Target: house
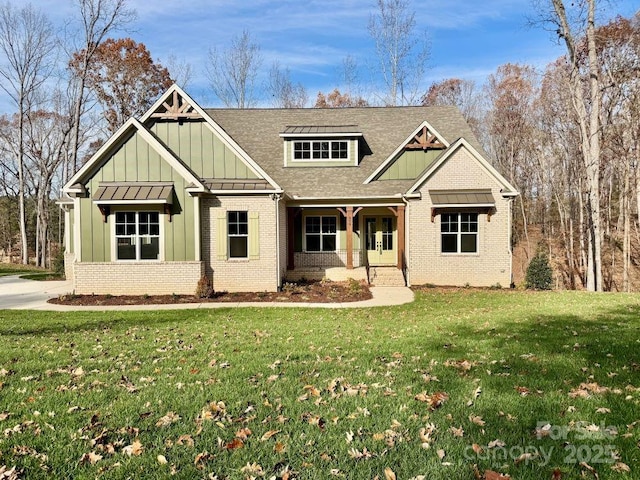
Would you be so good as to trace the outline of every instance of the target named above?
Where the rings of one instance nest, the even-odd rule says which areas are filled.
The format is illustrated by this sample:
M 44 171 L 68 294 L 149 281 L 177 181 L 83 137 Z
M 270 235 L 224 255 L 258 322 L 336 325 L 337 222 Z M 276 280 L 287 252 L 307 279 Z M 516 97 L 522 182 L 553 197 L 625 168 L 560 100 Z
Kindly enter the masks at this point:
M 275 291 L 287 280 L 304 278 L 365 279 L 374 284 L 511 285 L 510 207 L 517 192 L 487 161 L 475 137 L 456 107 L 395 107 L 328 109 L 203 109 L 178 87 L 173 85 L 140 119 L 130 118 L 64 186 L 66 272 L 77 294 L 193 294 L 200 277 L 208 275 L 216 291 Z

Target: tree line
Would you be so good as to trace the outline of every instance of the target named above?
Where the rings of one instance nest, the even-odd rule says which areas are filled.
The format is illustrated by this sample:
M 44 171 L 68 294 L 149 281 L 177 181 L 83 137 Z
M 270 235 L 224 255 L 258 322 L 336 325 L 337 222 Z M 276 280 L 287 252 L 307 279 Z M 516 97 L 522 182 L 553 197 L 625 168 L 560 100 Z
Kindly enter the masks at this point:
M 264 104 L 280 108 L 330 108 L 378 105 L 458 105 L 495 165 L 521 192 L 514 209 L 513 238 L 532 256 L 541 238 L 546 248 L 555 247 L 558 281 L 563 287 L 596 290 L 632 290 L 640 238 L 640 173 L 637 168 L 640 151 L 640 12 L 632 18 L 617 17 L 605 24 L 597 24 L 598 0 L 539 0 L 537 26 L 551 30 L 567 52 L 542 71 L 526 64 L 506 64 L 497 68 L 482 85 L 460 78 L 443 79 L 424 88 L 424 74 L 429 62 L 429 38 L 416 27 L 415 15 L 408 0 L 377 0 L 367 27 L 376 53 L 374 73 L 363 81 L 362 68 L 351 55 L 343 59 L 336 89 L 311 96 L 303 84 L 294 82 L 289 68 L 275 61 L 265 73 L 259 44 L 247 30 L 234 37 L 227 48 L 210 47 L 204 73 L 216 98 L 227 108 L 248 108 Z M 73 0 L 74 16 L 61 33 L 55 31 L 46 14 L 28 5 L 3 4 L 0 8 L 0 84 L 15 113 L 0 116 L 0 251 L 19 252 L 19 261 L 28 262 L 31 254 L 42 267 L 49 264 L 52 246 L 60 242 L 61 222 L 52 200 L 60 194 L 60 186 L 131 116 L 141 115 L 173 81 L 186 88 L 194 74 L 192 66 L 173 57 L 163 66 L 151 56 L 145 45 L 123 35 L 134 24 L 136 16 L 125 0 Z

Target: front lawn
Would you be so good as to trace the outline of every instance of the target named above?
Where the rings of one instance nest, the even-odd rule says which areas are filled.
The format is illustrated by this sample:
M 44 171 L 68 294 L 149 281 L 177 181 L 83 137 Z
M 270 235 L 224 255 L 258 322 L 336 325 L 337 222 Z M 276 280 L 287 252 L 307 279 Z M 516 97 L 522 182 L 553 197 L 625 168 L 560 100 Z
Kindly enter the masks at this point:
M 177 478 L 399 479 L 455 479 L 495 478 L 494 471 L 517 479 L 639 478 L 640 461 L 640 295 L 463 290 L 446 292 L 425 289 L 413 304 L 393 308 L 340 310 L 271 308 L 89 313 L 0 311 L 0 467 L 22 471 L 21 478 L 162 478 L 175 474 Z

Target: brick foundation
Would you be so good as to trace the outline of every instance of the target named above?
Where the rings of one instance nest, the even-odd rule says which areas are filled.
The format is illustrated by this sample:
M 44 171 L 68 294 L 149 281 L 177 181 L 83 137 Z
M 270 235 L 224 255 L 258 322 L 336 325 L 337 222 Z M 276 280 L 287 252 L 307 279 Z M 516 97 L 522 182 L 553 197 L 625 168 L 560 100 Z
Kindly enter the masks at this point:
M 141 295 L 147 294 L 152 295 L 169 294 L 194 295 L 198 281 L 204 273 L 204 262 L 125 262 L 91 263 L 73 263 L 73 275 L 74 293 L 81 294 Z

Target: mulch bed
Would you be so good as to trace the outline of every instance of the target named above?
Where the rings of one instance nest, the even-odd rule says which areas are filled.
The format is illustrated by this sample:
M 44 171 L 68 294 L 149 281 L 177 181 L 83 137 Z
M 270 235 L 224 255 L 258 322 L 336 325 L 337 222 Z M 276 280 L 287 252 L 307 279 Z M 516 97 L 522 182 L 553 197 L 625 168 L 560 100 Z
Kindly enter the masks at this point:
M 215 292 L 211 298 L 197 298 L 192 295 L 124 295 L 120 296 L 104 295 L 81 295 L 69 294 L 50 299 L 49 303 L 62 305 L 85 306 L 149 305 L 166 304 L 244 302 L 282 302 L 319 303 L 339 303 L 360 301 L 370 299 L 372 295 L 366 283 L 352 280 L 344 282 L 334 282 L 328 281 L 285 283 L 281 292 Z

